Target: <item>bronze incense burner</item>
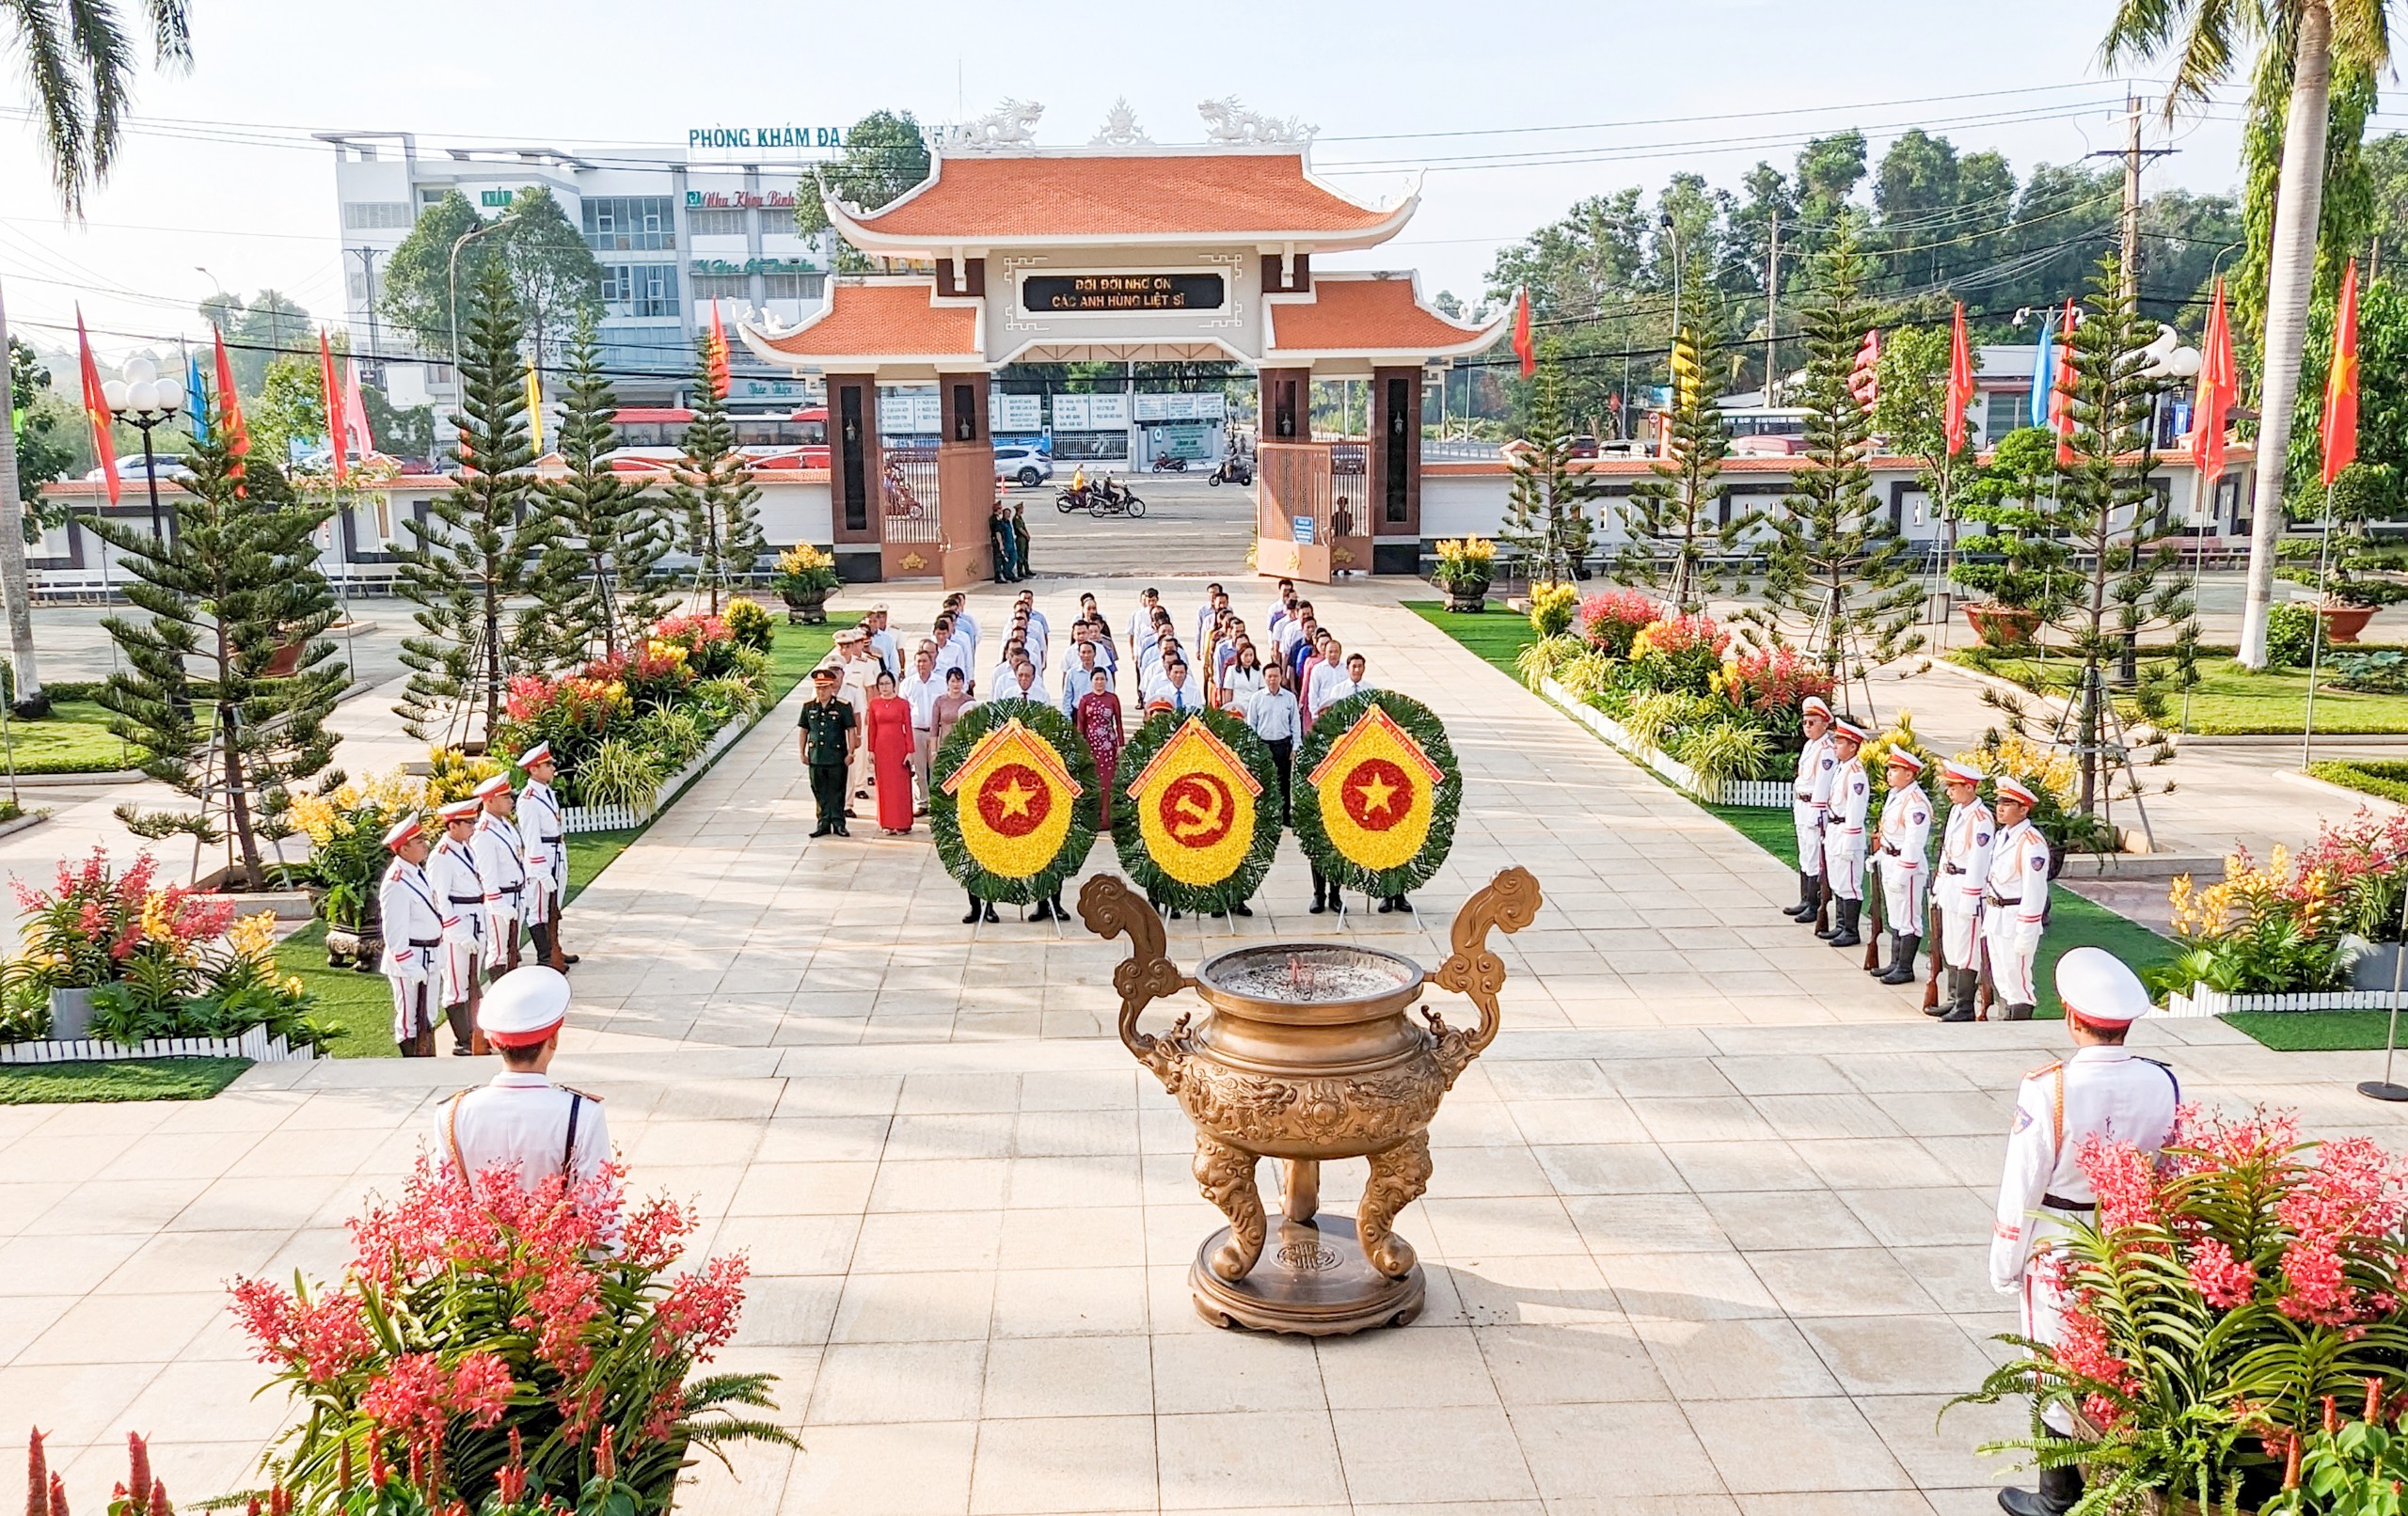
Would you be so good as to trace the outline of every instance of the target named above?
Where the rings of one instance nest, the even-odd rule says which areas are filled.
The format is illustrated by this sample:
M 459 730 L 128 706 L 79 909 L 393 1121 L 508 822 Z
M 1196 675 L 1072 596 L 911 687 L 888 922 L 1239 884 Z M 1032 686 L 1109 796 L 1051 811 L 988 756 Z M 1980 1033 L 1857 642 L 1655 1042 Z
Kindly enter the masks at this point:
M 1274 943 L 1242 948 L 1207 959 L 1191 978 L 1164 956 L 1164 927 L 1153 908 L 1114 876 L 1091 877 L 1081 891 L 1080 917 L 1102 937 L 1129 935 L 1133 955 L 1116 971 L 1121 1040 L 1176 1098 L 1197 1129 L 1194 1172 L 1203 1192 L 1229 1220 L 1201 1245 L 1189 1277 L 1197 1310 L 1215 1324 L 1321 1335 L 1409 1322 L 1423 1307 L 1424 1281 L 1412 1246 L 1393 1232 L 1397 1215 L 1423 1193 L 1433 1171 L 1427 1129 L 1448 1088 L 1497 1034 L 1504 964 L 1485 944 L 1492 926 L 1512 933 L 1529 924 L 1543 900 L 1535 877 L 1520 867 L 1505 870 L 1465 902 L 1452 925 L 1452 955 L 1432 974 L 1402 955 L 1340 942 Z M 1319 1167 L 1324 1160 L 1367 1158 L 1370 1172 L 1355 1218 L 1319 1212 Z M 1151 1001 L 1192 987 L 1209 1008 L 1201 1022 L 1185 1013 L 1161 1036 L 1139 1033 L 1136 1021 Z M 1428 983 L 1465 995 L 1481 1011 L 1476 1028 L 1453 1028 L 1426 1007 L 1418 1022 L 1408 1015 Z M 1256 1184 L 1256 1165 L 1266 1156 L 1283 1161 L 1282 1209 L 1275 1231 Z

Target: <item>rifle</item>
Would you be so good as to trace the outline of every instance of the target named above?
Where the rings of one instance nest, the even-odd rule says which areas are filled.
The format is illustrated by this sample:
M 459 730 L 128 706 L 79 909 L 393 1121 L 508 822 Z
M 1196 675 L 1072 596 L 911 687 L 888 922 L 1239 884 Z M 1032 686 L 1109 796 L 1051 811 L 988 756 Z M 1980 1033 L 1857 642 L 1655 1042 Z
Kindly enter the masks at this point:
M 1974 926 L 1979 966 L 1979 985 L 1975 1019 L 1982 1021 L 1989 1019 L 1988 1012 L 1994 1001 L 1995 989 L 1988 947 L 1985 918 L 1989 908 L 1986 901 L 1976 912 Z
M 1830 909 L 1833 895 L 1830 880 L 1830 864 L 1828 842 L 1819 848 L 1819 885 L 1815 928 L 1818 937 L 1829 935 L 1830 931 Z M 1816 823 L 1818 840 L 1821 835 L 1822 822 L 1819 818 Z
M 1928 964 L 1929 976 L 1925 987 L 1922 1005 L 1927 1012 L 1939 1004 L 1941 981 L 1944 969 L 1942 943 L 1943 923 L 1935 900 L 1927 907 L 1926 917 L 1929 948 Z
M 1870 929 L 1865 940 L 1861 967 L 1869 971 L 1878 967 L 1881 936 L 1885 927 L 1886 907 L 1886 891 L 1882 886 L 1882 872 L 1874 861 L 1869 860 L 1864 874 Z

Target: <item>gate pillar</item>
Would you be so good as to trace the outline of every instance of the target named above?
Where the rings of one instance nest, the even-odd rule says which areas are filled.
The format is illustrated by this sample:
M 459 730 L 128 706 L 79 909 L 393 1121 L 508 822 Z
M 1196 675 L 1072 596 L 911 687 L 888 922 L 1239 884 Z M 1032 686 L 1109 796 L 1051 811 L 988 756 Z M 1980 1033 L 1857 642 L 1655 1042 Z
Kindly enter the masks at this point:
M 834 556 L 839 576 L 847 581 L 874 581 L 885 577 L 881 545 L 884 538 L 883 466 L 878 418 L 878 388 L 875 373 L 829 373 L 826 378 L 831 453 L 831 510 Z
M 1420 552 L 1422 370 L 1417 366 L 1375 367 L 1370 389 L 1366 528 L 1372 540 L 1370 570 L 1376 574 L 1418 575 Z
M 990 374 L 979 372 L 940 374 L 943 427 L 938 451 L 938 492 L 941 525 L 939 574 L 947 590 L 993 578 L 994 569 L 990 521 L 997 495 L 989 412 Z

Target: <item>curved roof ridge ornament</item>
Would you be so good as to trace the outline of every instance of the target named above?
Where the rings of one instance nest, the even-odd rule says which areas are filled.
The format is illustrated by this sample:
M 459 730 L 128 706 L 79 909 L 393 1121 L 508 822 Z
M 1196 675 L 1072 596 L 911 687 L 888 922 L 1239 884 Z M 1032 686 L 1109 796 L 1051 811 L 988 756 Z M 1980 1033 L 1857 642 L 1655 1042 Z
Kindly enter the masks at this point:
M 1133 109 L 1123 95 L 1117 98 L 1101 127 L 1088 145 L 1095 147 L 1124 148 L 1153 146 L 1152 141 L 1138 123 Z
M 1317 136 L 1320 127 L 1304 123 L 1299 117 L 1278 118 L 1245 109 L 1235 95 L 1201 101 L 1196 108 L 1205 122 L 1208 140 L 1221 144 L 1282 144 L 1307 145 Z
M 950 128 L 938 145 L 942 151 L 958 153 L 987 151 L 1028 147 L 1035 143 L 1035 127 L 1046 109 L 1042 104 L 1006 98 L 994 111 L 980 118 Z

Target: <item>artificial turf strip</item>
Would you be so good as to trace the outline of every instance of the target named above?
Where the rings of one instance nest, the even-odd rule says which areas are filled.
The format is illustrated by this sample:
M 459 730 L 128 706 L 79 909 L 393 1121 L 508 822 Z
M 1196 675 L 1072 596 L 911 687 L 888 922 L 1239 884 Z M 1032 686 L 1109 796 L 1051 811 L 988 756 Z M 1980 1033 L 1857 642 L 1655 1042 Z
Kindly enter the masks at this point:
M 152 1060 L 121 1060 L 9 1066 L 0 1069 L 0 1105 L 208 1099 L 215 1096 L 251 1066 L 245 1058 L 171 1058 Z
M 146 760 L 147 750 L 122 742 L 107 729 L 108 714 L 93 701 L 83 699 L 55 700 L 50 716 L 35 721 L 11 718 L 5 733 L 7 753 L 18 774 L 57 774 L 119 771 L 134 768 Z
M 2167 694 L 2164 728 L 2202 735 L 2298 735 L 2306 724 L 2307 670 L 2289 667 L 2254 673 L 2204 650 L 2198 664 L 2199 682 L 2187 700 L 2178 690 Z M 2408 734 L 2408 695 L 2363 693 L 2333 687 L 2328 673 L 2319 679 L 2315 705 L 2315 730 L 2323 735 Z M 2035 659 L 1986 657 L 1960 649 L 1946 655 L 1953 661 L 1988 671 L 2030 689 L 2060 694 L 2076 666 L 2054 657 L 2044 666 Z M 2138 715 L 2128 701 L 2121 705 L 2129 719 Z
M 1482 612 L 1464 613 L 1448 611 L 1439 601 L 1407 601 L 1403 607 L 1434 624 L 1518 683 L 1521 678 L 1515 661 L 1520 651 L 1538 640 L 1528 615 L 1510 611 L 1492 602 Z

